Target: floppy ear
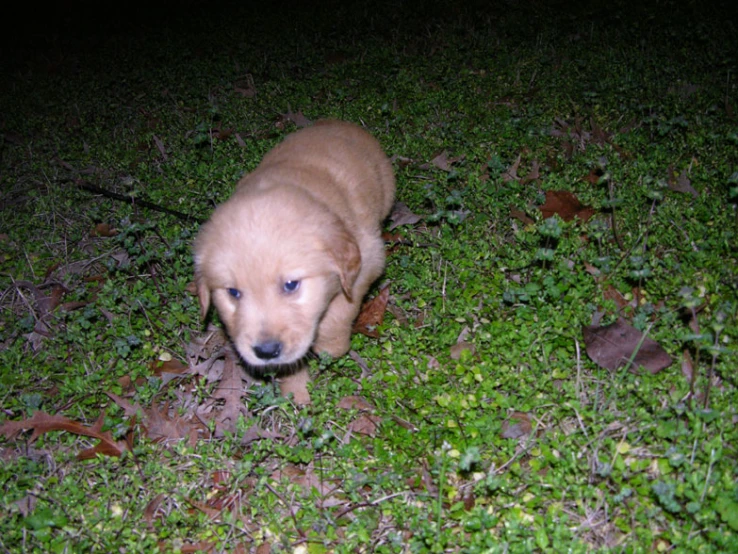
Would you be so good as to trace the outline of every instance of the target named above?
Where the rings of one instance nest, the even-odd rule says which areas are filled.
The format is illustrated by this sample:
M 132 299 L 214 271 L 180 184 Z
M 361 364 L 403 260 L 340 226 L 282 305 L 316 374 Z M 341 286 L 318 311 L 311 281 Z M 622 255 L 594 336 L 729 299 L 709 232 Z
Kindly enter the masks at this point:
M 338 271 L 341 287 L 345 295 L 350 302 L 353 301 L 352 295 L 353 287 L 361 268 L 361 255 L 359 247 L 356 241 L 343 224 L 339 222 L 329 236 L 328 250 L 336 264 Z
M 199 267 L 195 267 L 195 282 L 201 310 L 201 320 L 205 320 L 210 304 L 210 290 L 205 278 L 202 274 Z

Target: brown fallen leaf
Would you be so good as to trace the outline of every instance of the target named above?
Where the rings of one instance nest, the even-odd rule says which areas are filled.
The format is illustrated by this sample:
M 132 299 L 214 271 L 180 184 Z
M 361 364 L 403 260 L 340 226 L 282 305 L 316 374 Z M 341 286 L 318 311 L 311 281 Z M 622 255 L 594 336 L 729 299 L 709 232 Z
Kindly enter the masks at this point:
M 577 217 L 584 223 L 593 216 L 595 212 L 592 207 L 582 205 L 573 193 L 566 191 L 560 190 L 558 191 L 546 191 L 546 199 L 544 204 L 539 207 L 545 220 L 557 214 L 563 220 L 568 222 Z
M 90 232 L 90 236 L 105 237 L 112 237 L 118 234 L 118 230 L 113 227 L 107 223 L 98 223 Z
M 532 167 L 530 173 L 520 179 L 520 184 L 524 185 L 537 180 L 540 179 L 540 163 L 535 159 L 532 163 Z
M 345 410 L 350 410 L 354 409 L 358 411 L 374 411 L 375 407 L 368 401 L 361 396 L 347 396 L 342 398 L 337 405 L 337 408 Z
M 257 93 L 254 80 L 252 74 L 247 74 L 241 79 L 240 79 L 234 83 L 234 91 L 241 95 L 242 97 L 247 98 L 253 98 Z
M 189 366 L 174 358 L 164 361 L 156 360 L 151 362 L 150 368 L 154 376 L 160 377 L 164 374 L 175 374 L 177 375 L 187 373 Z
M 433 166 L 443 171 L 449 172 L 452 170 L 452 166 L 456 163 L 463 160 L 465 156 L 464 155 L 457 157 L 449 157 L 448 152 L 444 150 L 434 157 L 430 162 L 430 164 L 425 164 L 421 165 L 421 169 L 426 169 L 430 166 Z
M 474 344 L 466 341 L 461 341 L 451 346 L 450 351 L 450 357 L 454 360 L 459 360 L 464 352 L 468 352 L 472 355 L 474 355 L 476 351 Z
M 522 412 L 514 412 L 508 419 L 503 422 L 500 435 L 502 438 L 513 439 L 517 439 L 528 435 L 532 432 L 532 427 L 529 414 Z
M 694 371 L 694 363 L 691 355 L 689 351 L 685 349 L 683 353 L 681 368 L 682 374 L 690 384 L 694 383 L 695 376 Z
M 599 184 L 600 180 L 604 174 L 603 170 L 600 168 L 593 168 L 588 175 L 583 178 L 583 180 L 593 185 Z
M 635 308 L 636 304 L 635 300 L 629 302 L 616 288 L 610 284 L 606 286 L 603 292 L 603 296 L 605 300 L 612 300 L 616 305 L 620 313 L 628 307 Z
M 390 231 L 399 226 L 406 225 L 413 225 L 419 222 L 423 217 L 415 214 L 402 202 L 396 202 L 389 217 L 391 224 L 389 228 Z
M 155 144 L 161 156 L 164 161 L 168 161 L 168 155 L 166 151 L 166 149 L 163 142 L 157 135 L 153 135 L 152 137 Z
M 349 430 L 354 433 L 372 437 L 375 437 L 376 435 L 381 418 L 377 416 L 368 414 L 363 414 L 349 424 Z
M 353 327 L 353 332 L 357 332 L 373 338 L 379 338 L 379 333 L 376 328 L 382 324 L 387 305 L 389 298 L 389 285 L 385 285 L 375 297 L 365 302 L 357 319 Z
M 503 181 L 507 182 L 520 180 L 517 174 L 517 171 L 521 162 L 522 157 L 523 156 L 519 154 L 516 160 L 503 172 L 502 177 Z
M 146 410 L 147 421 L 143 424 L 146 430 L 147 437 L 154 442 L 175 441 L 180 441 L 184 439 L 189 438 L 193 430 L 193 426 L 191 422 L 176 412 L 170 414 L 168 404 L 166 404 L 160 409 L 155 405 Z
M 230 351 L 226 354 L 222 375 L 217 387 L 213 392 L 209 400 L 198 408 L 198 416 L 202 421 L 215 420 L 215 436 L 220 439 L 228 432 L 235 434 L 239 416 L 249 419 L 250 415 L 246 406 L 242 401 L 245 391 L 243 380 L 245 376 L 243 369 L 238 364 L 234 354 Z
M 14 440 L 21 432 L 33 429 L 29 442 L 33 442 L 40 436 L 51 431 L 65 431 L 78 435 L 91 437 L 99 441 L 95 447 L 80 452 L 76 457 L 80 460 L 94 458 L 98 454 L 109 456 L 120 456 L 126 450 L 131 450 L 126 440 L 116 441 L 110 431 L 102 431 L 104 420 L 104 411 L 92 426 L 87 426 L 63 416 L 52 415 L 37 410 L 31 418 L 20 421 L 6 421 L 0 424 L 0 434 L 9 440 Z
M 671 358 L 656 341 L 644 336 L 643 333 L 628 324 L 623 319 L 619 319 L 614 323 L 605 327 L 593 326 L 584 326 L 582 330 L 587 353 L 591 359 L 601 367 L 614 371 L 627 363 L 636 351 L 633 361 L 634 367 L 628 368 L 632 371 L 641 366 L 654 374 L 669 366 L 672 362 Z
M 691 180 L 689 179 L 687 169 L 685 169 L 677 176 L 675 176 L 673 167 L 669 167 L 669 179 L 667 180 L 667 184 L 670 190 L 677 192 L 690 194 L 696 199 L 700 194 L 691 186 Z
M 535 220 L 531 218 L 523 211 L 513 207 L 511 207 L 510 212 L 510 217 L 517 219 L 526 225 L 531 225 L 535 224 Z
M 152 525 L 155 518 L 159 517 L 163 518 L 164 514 L 159 514 L 159 508 L 163 502 L 168 496 L 164 493 L 159 493 L 151 500 L 149 502 L 146 506 L 143 513 L 143 519 L 147 524 Z
M 234 132 L 234 128 L 227 128 L 223 129 L 219 127 L 214 129 L 212 133 L 212 137 L 216 139 L 224 141 L 228 139 L 232 136 Z
M 298 129 L 306 127 L 312 124 L 312 121 L 305 117 L 302 111 L 298 110 L 298 112 L 292 112 L 291 108 L 288 104 L 288 112 L 280 115 L 283 121 L 288 122 L 292 122 Z

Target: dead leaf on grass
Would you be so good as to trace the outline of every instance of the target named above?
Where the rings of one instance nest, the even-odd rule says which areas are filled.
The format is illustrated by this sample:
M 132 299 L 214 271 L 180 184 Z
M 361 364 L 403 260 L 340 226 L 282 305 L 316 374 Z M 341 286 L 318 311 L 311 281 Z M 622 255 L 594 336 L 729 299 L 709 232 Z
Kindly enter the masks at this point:
M 503 182 L 509 182 L 515 180 L 515 181 L 519 180 L 517 173 L 517 171 L 521 162 L 522 156 L 523 155 L 519 154 L 516 160 L 503 172 L 502 176 Z
M 153 140 L 162 158 L 165 162 L 168 161 L 168 155 L 165 147 L 162 140 L 157 136 L 153 134 Z
M 266 439 L 274 439 L 274 440 L 283 438 L 282 435 L 276 432 L 263 429 L 255 424 L 248 428 L 240 439 L 240 443 L 243 447 L 255 441 Z
M 520 179 L 520 184 L 524 185 L 537 180 L 540 179 L 540 163 L 535 159 L 532 163 L 532 167 L 530 173 Z
M 305 117 L 302 111 L 292 112 L 291 108 L 288 104 L 288 111 L 280 115 L 282 122 L 290 122 L 294 124 L 298 129 L 310 126 L 313 122 L 306 117 Z
M 389 228 L 390 231 L 399 226 L 408 225 L 414 225 L 422 219 L 422 216 L 415 214 L 402 202 L 396 202 L 389 217 L 391 224 Z
M 644 334 L 628 324 L 623 319 L 619 319 L 614 323 L 605 327 L 593 326 L 583 326 L 583 335 L 587 353 L 591 359 L 601 367 L 614 371 L 627 363 L 636 351 L 631 372 L 641 365 L 654 375 L 668 366 L 673 362 L 671 358 L 656 341 L 644 336 Z
M 585 181 L 593 185 L 597 185 L 604 174 L 603 170 L 600 168 L 594 168 L 582 179 Z
M 683 353 L 681 368 L 682 374 L 689 383 L 693 383 L 695 378 L 694 371 L 694 365 L 692 357 L 688 350 L 684 350 Z
M 12 503 L 16 506 L 23 517 L 28 517 L 35 509 L 37 502 L 37 497 L 34 495 L 28 495 Z
M 360 416 L 349 424 L 349 430 L 354 433 L 372 437 L 375 437 L 381 420 L 381 418 L 375 415 L 365 414 Z
M 247 98 L 253 98 L 257 93 L 254 80 L 252 74 L 246 74 L 244 77 L 238 80 L 234 84 L 234 91 L 241 95 L 242 97 Z
M 558 190 L 560 191 L 546 191 L 546 199 L 544 204 L 539 208 L 545 220 L 557 214 L 563 220 L 568 222 L 577 217 L 583 222 L 587 221 L 596 213 L 592 207 L 585 206 L 577 199 L 575 195 L 568 191 Z
M 187 373 L 190 367 L 177 359 L 173 358 L 166 360 L 158 360 L 151 362 L 150 367 L 153 375 L 157 377 L 162 377 L 163 374 L 181 375 Z
M 390 159 L 391 163 L 397 163 L 398 167 L 403 168 L 416 163 L 413 159 L 397 155 L 393 155 Z
M 694 198 L 698 198 L 699 194 L 692 186 L 689 178 L 687 169 L 685 169 L 676 177 L 672 166 L 669 169 L 669 177 L 667 183 L 670 190 L 677 192 L 691 194 Z
M 242 415 L 247 419 L 251 417 L 242 399 L 246 388 L 243 381 L 245 373 L 236 360 L 235 354 L 228 352 L 225 357 L 222 376 L 217 387 L 208 401 L 197 409 L 199 419 L 206 421 L 215 420 L 215 438 L 222 438 L 228 432 L 235 435 L 238 418 Z
M 475 345 L 469 342 L 461 341 L 451 346 L 450 351 L 450 357 L 454 360 L 459 360 L 464 352 L 468 352 L 472 355 L 476 353 Z
M 38 410 L 31 418 L 20 421 L 6 421 L 0 424 L 0 434 L 9 440 L 13 440 L 24 431 L 33 430 L 29 441 L 33 443 L 39 436 L 52 431 L 65 431 L 78 435 L 90 437 L 99 441 L 95 447 L 84 450 L 77 455 L 78 460 L 92 459 L 98 454 L 107 456 L 120 456 L 126 450 L 131 450 L 126 440 L 116 441 L 110 431 L 102 431 L 104 420 L 104 411 L 93 425 L 88 426 L 63 416 L 51 415 Z
M 532 426 L 530 417 L 527 413 L 521 412 L 514 412 L 508 419 L 503 422 L 500 435 L 502 438 L 511 439 L 518 439 L 529 435 L 532 430 Z
M 513 207 L 511 207 L 510 212 L 510 216 L 515 219 L 517 219 L 526 225 L 531 225 L 535 224 L 535 220 L 530 217 L 523 211 Z
M 389 285 L 385 285 L 375 297 L 365 302 L 357 319 L 353 328 L 353 332 L 357 332 L 373 338 L 378 338 L 379 334 L 377 327 L 382 324 L 387 305 L 389 298 Z
M 104 237 L 106 238 L 116 236 L 119 231 L 107 223 L 98 223 L 90 232 L 90 236 Z
M 433 158 L 429 164 L 443 171 L 449 172 L 452 170 L 452 166 L 456 163 L 463 160 L 466 157 L 463 155 L 455 158 L 449 157 L 448 152 L 444 150 Z M 428 164 L 423 164 L 422 169 L 425 169 L 429 167 Z
M 373 405 L 368 401 L 362 397 L 353 395 L 351 396 L 347 396 L 342 398 L 337 405 L 337 408 L 345 410 L 370 411 L 374 411 L 375 409 Z
M 634 295 L 634 300 L 628 301 L 623 294 L 612 285 L 611 284 L 606 286 L 603 292 L 603 296 L 605 300 L 612 300 L 616 305 L 620 313 L 627 308 L 634 308 L 638 306 L 635 300 L 636 295 Z

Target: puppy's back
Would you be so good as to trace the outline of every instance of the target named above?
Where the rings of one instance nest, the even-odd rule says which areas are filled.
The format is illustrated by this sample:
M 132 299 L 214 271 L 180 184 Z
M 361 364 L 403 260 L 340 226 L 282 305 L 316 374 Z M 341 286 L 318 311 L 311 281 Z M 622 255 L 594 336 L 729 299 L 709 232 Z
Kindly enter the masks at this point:
M 394 201 L 395 181 L 391 163 L 376 139 L 356 124 L 333 120 L 324 120 L 290 135 L 266 155 L 255 171 L 248 175 L 239 183 L 239 187 L 257 186 L 263 188 L 281 184 L 289 184 L 303 188 L 325 204 L 337 210 L 340 215 L 349 219 L 357 218 L 359 223 L 375 225 L 389 214 Z

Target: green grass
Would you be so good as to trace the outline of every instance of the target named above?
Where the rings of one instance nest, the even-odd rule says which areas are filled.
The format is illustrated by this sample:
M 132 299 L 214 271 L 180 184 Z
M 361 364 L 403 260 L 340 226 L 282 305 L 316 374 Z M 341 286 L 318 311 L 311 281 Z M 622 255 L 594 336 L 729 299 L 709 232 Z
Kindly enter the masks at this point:
M 91 426 L 104 412 L 104 429 L 133 445 L 125 454 L 78 462 L 76 455 L 96 441 L 59 431 L 0 441 L 0 550 L 8 552 L 165 551 L 262 552 L 726 552 L 738 550 L 737 354 L 738 326 L 738 110 L 736 26 L 706 6 L 597 4 L 574 11 L 552 3 L 500 4 L 487 12 L 461 2 L 375 7 L 331 2 L 316 10 L 257 11 L 245 4 L 209 14 L 203 6 L 167 12 L 170 24 L 129 25 L 124 33 L 83 31 L 78 42 L 63 34 L 7 58 L 0 96 L 0 401 L 3 422 L 30 418 L 37 409 Z M 78 180 L 203 219 L 294 125 L 281 116 L 291 110 L 312 119 L 337 117 L 365 124 L 395 160 L 399 199 L 424 220 L 395 230 L 404 240 L 390 252 L 385 277 L 392 295 L 379 339 L 355 335 L 352 357 L 314 363 L 313 406 L 299 409 L 264 386 L 245 397 L 249 413 L 225 438 L 155 443 L 106 393 L 119 394 L 144 407 L 167 405 L 185 418 L 218 384 L 190 378 L 163 383 L 151 370 L 157 359 L 185 359 L 186 346 L 203 332 L 197 300 L 186 288 L 192 279 L 191 242 L 198 224 L 80 189 Z M 587 356 L 581 327 L 614 321 L 620 316 L 658 342 L 675 361 L 660 373 L 603 370 Z M 597 211 L 589 221 L 544 220 L 539 209 L 548 190 L 568 190 Z M 503 176 L 520 155 L 519 178 L 540 166 L 540 178 L 526 183 Z M 347 396 L 359 396 L 374 407 L 369 414 L 341 407 Z M 684 171 L 697 195 L 672 191 L 668 184 Z M 456 161 L 448 172 L 427 164 L 444 149 Z M 43 301 L 62 285 L 61 305 L 43 318 Z M 117 228 L 115 237 L 92 236 L 98 223 Z M 269 432 L 261 440 L 245 441 L 254 425 Z M 213 138 L 212 129 L 233 130 L 229 139 Z M 459 353 L 454 347 L 460 338 L 472 346 Z M 362 435 L 368 415 L 377 428 Z M 511 216 L 511 208 L 525 212 L 527 221 Z

